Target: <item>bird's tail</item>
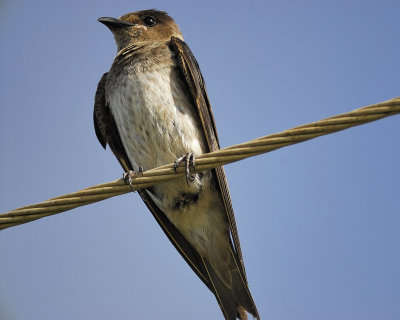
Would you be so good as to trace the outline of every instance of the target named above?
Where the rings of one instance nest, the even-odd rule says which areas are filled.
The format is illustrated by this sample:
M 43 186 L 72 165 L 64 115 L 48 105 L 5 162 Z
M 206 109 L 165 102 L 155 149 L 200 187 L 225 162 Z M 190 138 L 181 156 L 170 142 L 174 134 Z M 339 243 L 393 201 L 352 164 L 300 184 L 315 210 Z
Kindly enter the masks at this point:
M 238 263 L 232 252 L 231 274 L 229 277 L 231 280 L 229 284 L 225 281 L 226 277 L 220 276 L 218 270 L 215 269 L 211 263 L 204 259 L 204 265 L 205 265 L 210 279 L 212 283 L 211 284 L 214 289 L 214 293 L 226 320 L 237 320 L 235 319 L 247 320 L 247 312 L 251 314 L 258 320 L 260 320 L 258 312 L 249 290 L 246 278 L 243 271 L 239 268 Z

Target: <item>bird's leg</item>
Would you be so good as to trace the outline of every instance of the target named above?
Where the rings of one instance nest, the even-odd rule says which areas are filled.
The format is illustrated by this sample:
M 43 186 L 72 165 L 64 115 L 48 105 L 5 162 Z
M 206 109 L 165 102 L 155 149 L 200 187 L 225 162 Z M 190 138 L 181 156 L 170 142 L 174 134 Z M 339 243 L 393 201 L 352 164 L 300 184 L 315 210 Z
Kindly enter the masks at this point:
M 187 153 L 187 154 L 180 156 L 174 163 L 174 169 L 175 173 L 178 173 L 177 170 L 181 162 L 185 161 L 185 166 L 186 180 L 187 184 L 194 181 L 194 175 L 191 175 L 190 172 L 190 165 L 194 170 L 195 168 L 195 157 L 193 153 Z
M 132 170 L 128 170 L 130 171 L 124 173 L 123 176 L 123 180 L 124 178 L 125 183 L 130 185 L 132 189 L 132 191 L 135 191 L 133 185 L 133 178 L 135 177 L 136 173 L 136 172 Z M 142 166 L 139 166 L 138 174 L 139 172 L 140 174 L 141 172 L 142 176 L 144 171 Z

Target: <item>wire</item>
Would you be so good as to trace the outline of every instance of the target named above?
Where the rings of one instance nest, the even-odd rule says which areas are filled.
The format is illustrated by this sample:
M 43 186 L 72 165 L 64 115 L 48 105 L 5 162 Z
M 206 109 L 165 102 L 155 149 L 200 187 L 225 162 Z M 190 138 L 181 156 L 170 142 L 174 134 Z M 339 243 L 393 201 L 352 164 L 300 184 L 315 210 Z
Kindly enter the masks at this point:
M 191 168 L 190 172 L 199 172 L 211 169 L 216 167 L 275 150 L 284 147 L 309 140 L 324 135 L 347 129 L 351 127 L 377 120 L 400 113 L 400 96 L 390 100 L 331 117 L 318 121 L 266 136 L 244 143 L 225 148 L 217 151 L 197 156 L 195 168 Z M 184 176 L 185 172 L 184 163 L 180 165 L 176 173 L 173 168 L 173 163 L 136 174 L 131 178 L 131 185 L 126 184 L 124 179 L 120 179 L 47 200 L 39 203 L 26 206 L 4 213 L 0 215 L 0 230 L 73 209 L 85 205 L 104 200 L 108 198 L 120 195 Z

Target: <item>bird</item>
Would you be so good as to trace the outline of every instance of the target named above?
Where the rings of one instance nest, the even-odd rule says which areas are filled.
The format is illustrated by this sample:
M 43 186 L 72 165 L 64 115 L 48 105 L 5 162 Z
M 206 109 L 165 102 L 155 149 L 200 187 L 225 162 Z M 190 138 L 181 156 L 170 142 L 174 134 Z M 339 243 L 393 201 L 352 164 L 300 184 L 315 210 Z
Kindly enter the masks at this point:
M 220 149 L 218 135 L 204 80 L 197 62 L 175 21 L 164 11 L 151 9 L 128 13 L 118 18 L 102 17 L 97 20 L 108 27 L 114 36 L 117 47 L 117 53 L 109 71 L 102 76 L 96 90 L 93 116 L 96 135 L 104 150 L 108 145 L 126 173 L 143 171 L 174 162 L 177 167 L 182 160 L 186 162 L 186 178 L 182 177 L 138 191 L 140 196 L 168 238 L 195 273 L 215 296 L 226 320 L 248 319 L 248 312 L 256 319 L 260 319 L 257 309 L 249 289 L 235 220 L 225 173 L 222 167 L 192 174 L 188 170 L 188 166 L 195 166 L 195 156 Z

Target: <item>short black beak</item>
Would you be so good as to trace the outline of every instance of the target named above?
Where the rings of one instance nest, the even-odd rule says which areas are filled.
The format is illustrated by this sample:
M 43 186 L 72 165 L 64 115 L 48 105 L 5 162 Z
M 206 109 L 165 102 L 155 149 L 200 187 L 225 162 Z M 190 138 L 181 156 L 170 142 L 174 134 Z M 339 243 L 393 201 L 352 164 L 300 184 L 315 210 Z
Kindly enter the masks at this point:
M 102 17 L 97 20 L 110 28 L 128 28 L 134 26 L 135 26 L 135 24 L 121 20 L 116 18 L 106 17 Z

